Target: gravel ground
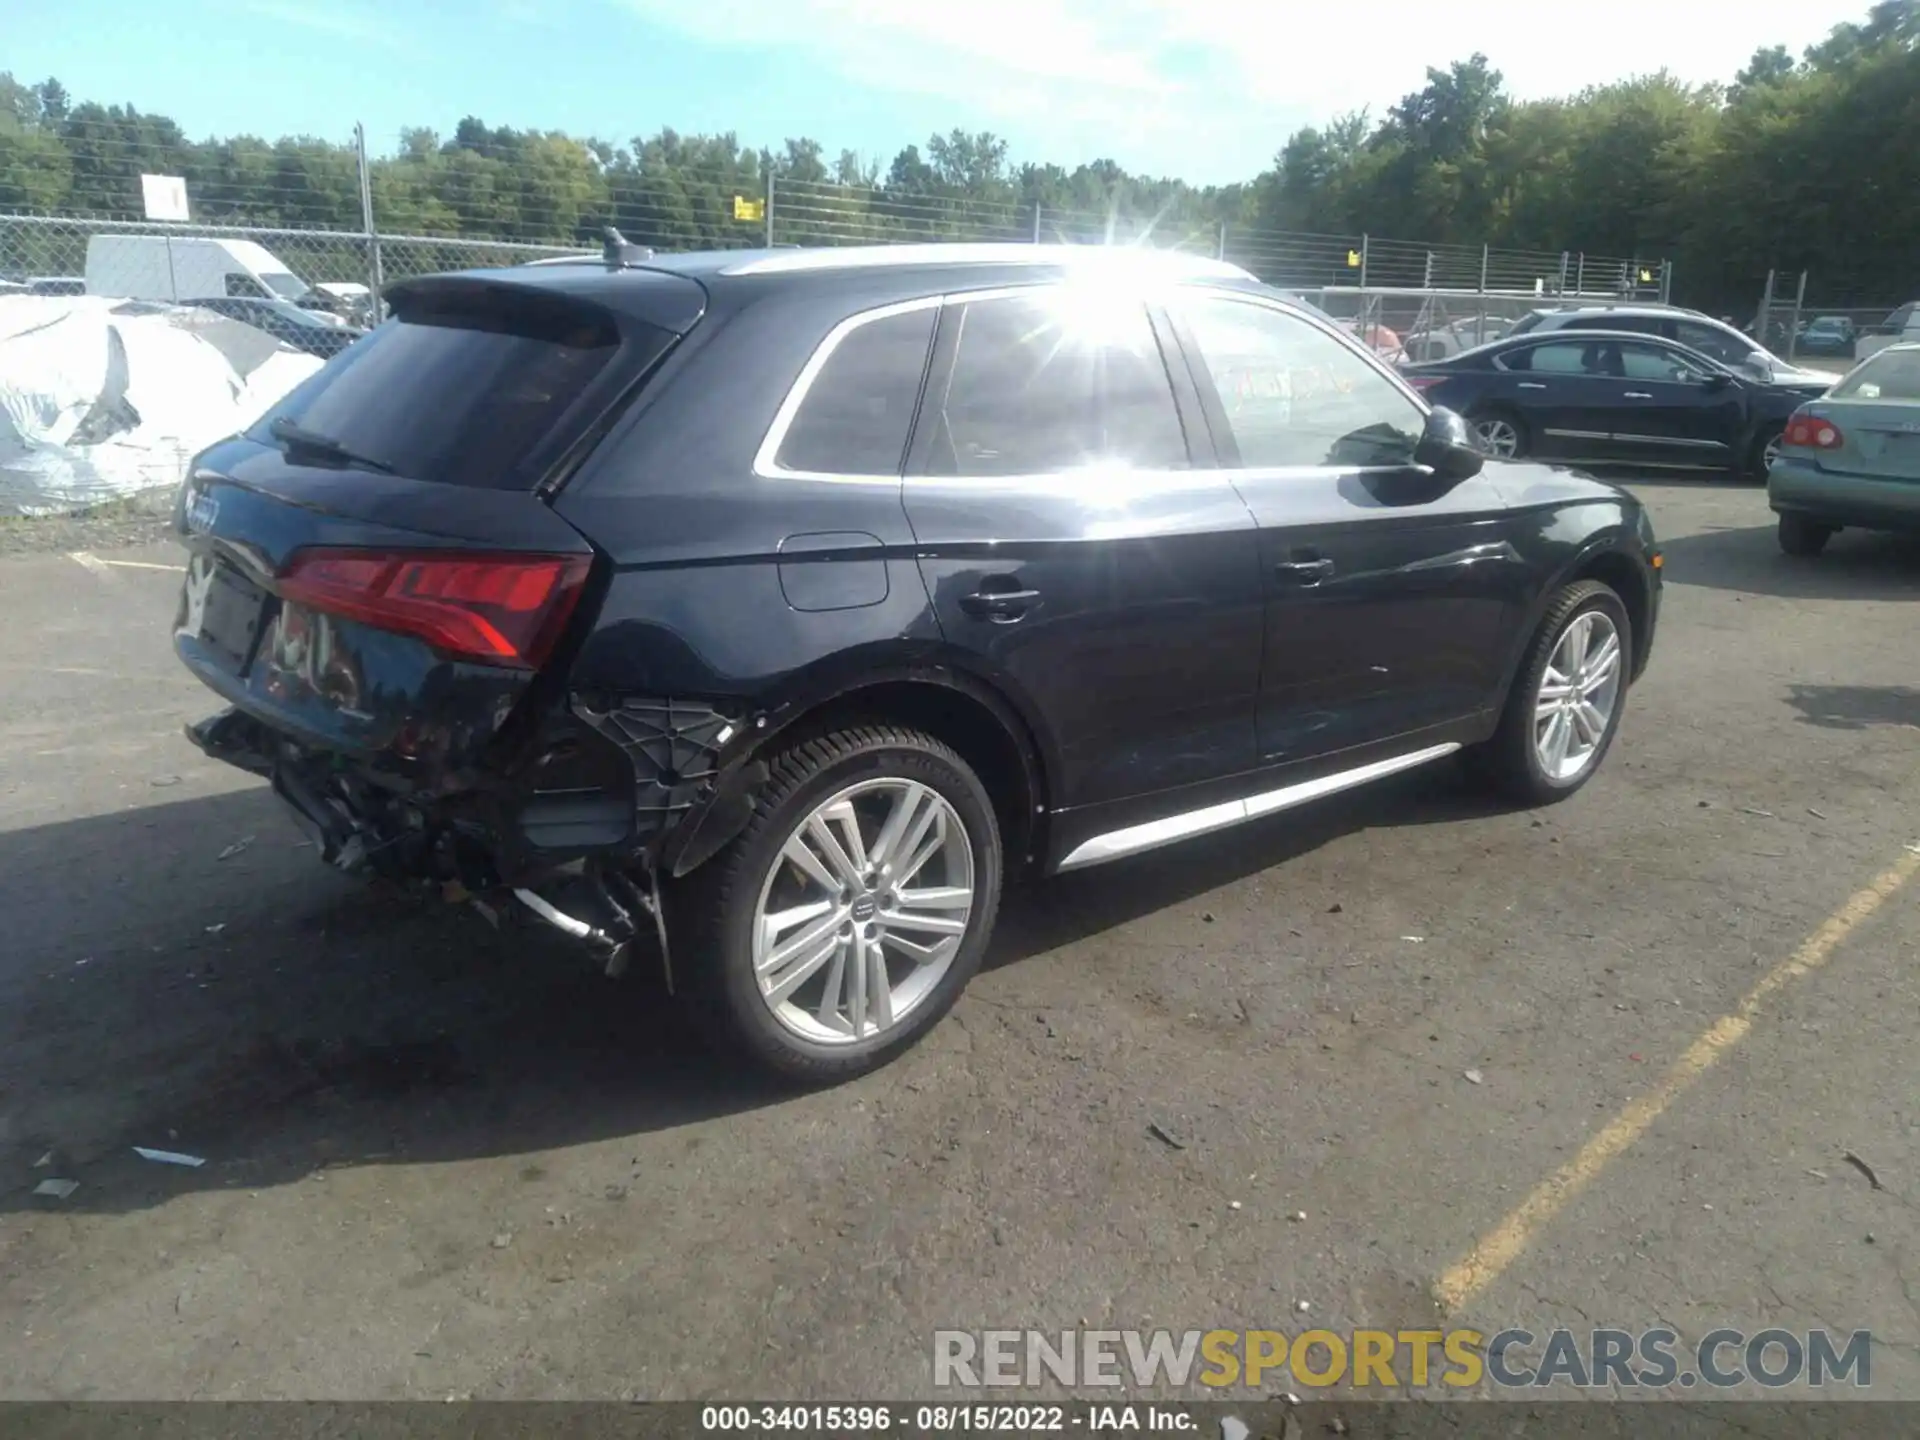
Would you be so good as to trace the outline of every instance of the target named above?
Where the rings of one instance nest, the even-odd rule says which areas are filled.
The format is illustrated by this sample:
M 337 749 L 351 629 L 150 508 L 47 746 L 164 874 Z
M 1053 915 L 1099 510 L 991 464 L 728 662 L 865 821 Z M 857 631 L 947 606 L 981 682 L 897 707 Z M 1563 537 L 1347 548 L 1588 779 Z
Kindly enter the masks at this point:
M 170 659 L 174 548 L 111 546 L 115 530 L 0 548 L 11 619 L 0 645 L 0 1394 L 10 1398 L 530 1398 L 926 1395 L 936 1327 L 1281 1327 L 1419 1326 L 1453 1265 L 1628 1106 L 1916 840 L 1920 550 L 1849 533 L 1811 564 L 1781 557 L 1756 488 L 1666 481 L 1642 485 L 1668 549 L 1668 602 L 1654 659 L 1603 775 L 1574 801 L 1538 814 L 1489 809 L 1445 765 L 1261 826 L 1061 880 L 1015 899 L 988 969 L 928 1042 L 878 1076 L 801 1099 L 766 1092 L 688 1042 L 651 975 L 610 983 L 548 935 L 374 891 L 320 870 L 259 783 L 201 760 L 178 731 L 214 704 Z M 1920 1398 L 1920 1103 L 1915 1093 L 1917 885 L 1897 880 L 1875 910 L 1843 916 L 1725 1054 L 1531 1224 L 1455 1317 L 1488 1333 L 1509 1324 L 1872 1329 L 1875 1394 Z M 197 1170 L 144 1162 L 135 1144 L 205 1156 Z M 30 1194 L 48 1176 L 80 1182 L 65 1201 Z

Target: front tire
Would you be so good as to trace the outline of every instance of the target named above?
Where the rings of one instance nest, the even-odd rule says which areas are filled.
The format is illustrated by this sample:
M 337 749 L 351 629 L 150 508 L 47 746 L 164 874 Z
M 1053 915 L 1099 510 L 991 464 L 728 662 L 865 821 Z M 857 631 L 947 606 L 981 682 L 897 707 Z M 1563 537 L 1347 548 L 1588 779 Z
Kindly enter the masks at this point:
M 1566 586 L 1553 597 L 1525 655 L 1495 736 L 1469 753 L 1469 763 L 1495 790 L 1527 806 L 1553 804 L 1574 794 L 1597 772 L 1612 742 L 1624 709 L 1633 640 L 1630 618 L 1617 593 L 1600 581 L 1584 580 Z
M 1778 543 L 1784 554 L 1799 558 L 1812 558 L 1820 554 L 1835 531 L 1834 527 L 1821 524 L 1804 515 L 1787 513 L 1779 515 L 1778 528 Z
M 880 1067 L 916 1042 L 947 1013 L 981 963 L 997 914 L 1004 867 L 994 803 L 961 756 L 930 735 L 880 723 L 851 727 L 796 742 L 771 759 L 769 780 L 744 832 L 682 884 L 686 966 L 688 991 L 711 1035 L 779 1077 L 808 1084 L 836 1083 Z

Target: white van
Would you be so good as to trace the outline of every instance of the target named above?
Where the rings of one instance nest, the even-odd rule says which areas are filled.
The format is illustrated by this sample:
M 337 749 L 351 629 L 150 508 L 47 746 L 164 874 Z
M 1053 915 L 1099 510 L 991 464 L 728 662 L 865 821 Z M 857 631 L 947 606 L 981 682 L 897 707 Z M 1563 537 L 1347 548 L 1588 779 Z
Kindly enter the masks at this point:
M 1856 343 L 1854 353 L 1856 359 L 1863 360 L 1893 345 L 1920 342 L 1920 302 L 1910 302 L 1894 310 L 1883 324 L 1861 334 Z
M 174 302 L 216 298 L 248 298 L 299 301 L 310 287 L 265 247 L 252 241 L 190 236 L 96 234 L 89 240 L 85 271 L 86 292 L 97 296 Z

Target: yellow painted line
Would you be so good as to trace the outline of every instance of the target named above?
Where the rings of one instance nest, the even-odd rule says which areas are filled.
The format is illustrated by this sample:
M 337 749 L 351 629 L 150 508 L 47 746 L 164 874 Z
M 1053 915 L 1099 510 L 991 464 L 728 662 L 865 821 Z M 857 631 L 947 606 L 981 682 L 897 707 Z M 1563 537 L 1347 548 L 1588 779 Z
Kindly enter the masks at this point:
M 1448 1312 L 1454 1312 L 1497 1279 L 1532 1242 L 1535 1236 L 1615 1158 L 1632 1146 L 1678 1098 L 1751 1031 L 1760 1007 L 1789 985 L 1823 966 L 1842 942 L 1920 869 L 1920 846 L 1911 846 L 1898 863 L 1850 898 L 1788 957 L 1744 994 L 1734 1010 L 1718 1019 L 1688 1047 L 1652 1090 L 1633 1101 L 1587 1143 L 1578 1154 L 1540 1184 L 1504 1220 L 1480 1238 L 1469 1253 L 1439 1276 L 1434 1296 Z
M 100 559 L 99 563 L 112 567 L 129 568 L 184 573 L 186 567 L 181 565 L 127 560 Z
M 111 572 L 104 561 L 88 552 L 70 552 L 69 558 L 82 567 L 97 575 L 110 576 Z

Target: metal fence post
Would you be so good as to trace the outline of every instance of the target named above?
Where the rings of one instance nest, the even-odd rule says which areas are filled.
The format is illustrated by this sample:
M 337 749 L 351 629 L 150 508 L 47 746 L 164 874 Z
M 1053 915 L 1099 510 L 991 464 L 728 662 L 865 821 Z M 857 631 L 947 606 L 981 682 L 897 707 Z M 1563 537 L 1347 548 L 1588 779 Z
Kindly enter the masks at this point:
M 370 318 L 376 326 L 383 318 L 383 281 L 381 252 L 374 211 L 370 167 L 363 124 L 355 122 L 355 140 L 363 226 L 367 248 L 367 272 L 370 295 Z
M 1489 276 L 1490 248 L 1487 244 L 1483 244 L 1479 289 L 1482 296 L 1487 292 Z
M 1360 286 L 1363 291 L 1368 287 L 1369 236 L 1363 233 L 1360 254 L 1361 260 L 1360 267 Z
M 1787 358 L 1791 360 L 1796 358 L 1801 318 L 1809 274 L 1804 270 L 1800 274 L 1788 333 Z
M 774 247 L 775 225 L 775 195 L 776 181 L 775 172 L 769 167 L 766 177 L 764 204 L 765 246 L 770 249 Z
M 1758 340 L 1762 346 L 1766 345 L 1770 325 L 1776 285 L 1776 271 L 1769 269 L 1758 314 L 1754 326 L 1754 338 Z
M 1671 304 L 1672 261 L 1667 259 L 1662 261 L 1660 284 L 1660 300 L 1662 304 Z
M 1228 223 L 1224 220 L 1219 223 L 1216 246 L 1216 259 L 1224 261 L 1226 257 L 1226 250 Z
M 1584 274 L 1585 270 L 1585 255 L 1582 251 L 1577 257 L 1577 263 L 1575 287 L 1575 296 L 1584 296 L 1585 290 Z
M 1562 251 L 1560 255 L 1560 262 L 1557 294 L 1564 296 L 1566 292 L 1567 279 L 1569 262 L 1569 252 Z

